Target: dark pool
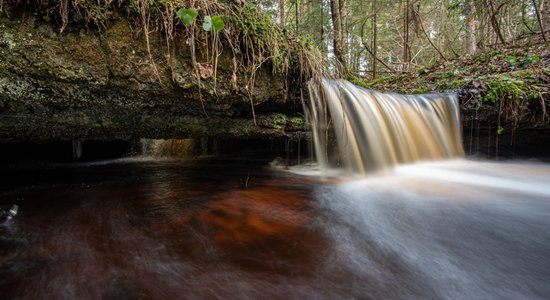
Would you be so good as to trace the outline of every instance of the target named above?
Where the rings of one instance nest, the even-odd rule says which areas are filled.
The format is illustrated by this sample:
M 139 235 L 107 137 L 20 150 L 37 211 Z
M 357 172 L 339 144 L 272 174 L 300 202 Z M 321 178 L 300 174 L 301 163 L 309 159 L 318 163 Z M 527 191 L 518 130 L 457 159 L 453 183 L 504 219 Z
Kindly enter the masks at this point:
M 2 208 L 19 205 L 18 215 L 0 225 L 0 293 L 2 299 L 546 299 L 550 293 L 550 165 L 529 163 L 505 164 L 459 161 L 399 167 L 394 171 L 364 178 L 318 178 L 306 169 L 283 170 L 270 168 L 266 163 L 243 160 L 208 160 L 188 161 L 131 159 L 77 164 L 10 164 L 0 170 L 0 204 Z

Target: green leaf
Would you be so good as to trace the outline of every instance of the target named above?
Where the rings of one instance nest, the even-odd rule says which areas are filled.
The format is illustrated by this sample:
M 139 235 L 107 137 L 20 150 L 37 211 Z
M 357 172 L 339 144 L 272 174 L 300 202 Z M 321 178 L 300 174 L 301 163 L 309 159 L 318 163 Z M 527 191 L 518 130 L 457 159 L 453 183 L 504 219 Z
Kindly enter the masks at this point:
M 207 16 L 204 17 L 203 25 L 203 29 L 208 32 L 212 30 L 212 24 L 211 17 L 207 15 Z
M 176 14 L 178 18 L 180 18 L 182 22 L 186 25 L 190 25 L 194 22 L 198 15 L 198 11 L 193 9 L 190 9 L 182 8 L 178 10 Z
M 503 133 L 504 129 L 502 126 L 498 126 L 497 130 L 497 134 L 500 135 Z
M 211 22 L 215 31 L 219 31 L 223 30 L 225 26 L 222 16 L 216 15 L 211 18 Z

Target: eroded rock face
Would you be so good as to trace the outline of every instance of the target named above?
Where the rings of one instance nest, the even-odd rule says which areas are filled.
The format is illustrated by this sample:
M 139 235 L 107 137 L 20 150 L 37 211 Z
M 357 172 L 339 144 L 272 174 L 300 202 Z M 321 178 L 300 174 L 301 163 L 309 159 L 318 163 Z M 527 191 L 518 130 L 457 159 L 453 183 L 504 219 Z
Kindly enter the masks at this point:
M 13 15 L 0 17 L 0 142 L 32 141 L 36 142 L 56 140 L 79 139 L 105 140 L 139 138 L 181 138 L 203 136 L 238 137 L 279 137 L 291 134 L 279 125 L 269 123 L 275 112 L 291 114 L 296 110 L 296 102 L 289 100 L 284 78 L 273 76 L 268 67 L 258 70 L 253 90 L 249 85 L 249 74 L 240 69 L 235 73 L 237 82 L 232 82 L 234 72 L 231 54 L 224 52 L 219 57 L 216 78 L 207 72 L 200 80 L 201 89 L 199 93 L 199 78 L 192 67 L 191 53 L 184 37 L 176 36 L 169 49 L 162 33 L 154 32 L 149 35 L 152 62 L 142 33 L 122 17 L 117 18 L 104 30 L 98 31 L 81 28 L 68 28 L 61 34 L 55 29 L 31 16 Z M 206 71 L 213 66 L 207 63 L 206 52 L 197 49 L 197 60 Z M 251 104 L 251 98 L 254 104 L 258 127 L 254 125 Z

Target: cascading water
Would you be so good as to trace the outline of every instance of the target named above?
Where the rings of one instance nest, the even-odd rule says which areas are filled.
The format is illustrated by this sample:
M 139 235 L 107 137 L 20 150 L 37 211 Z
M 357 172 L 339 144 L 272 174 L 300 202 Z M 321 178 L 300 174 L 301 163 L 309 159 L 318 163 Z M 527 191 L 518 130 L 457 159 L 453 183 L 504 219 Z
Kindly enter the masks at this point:
M 197 142 L 195 139 L 169 139 L 165 140 L 159 139 L 140 139 L 141 155 L 147 157 L 151 157 L 158 158 L 162 157 L 169 158 L 180 158 L 193 157 L 194 154 L 196 154 Z
M 437 160 L 461 156 L 464 154 L 461 139 L 458 103 L 457 97 L 451 94 L 407 95 L 370 91 L 354 85 L 347 81 L 322 79 L 310 83 L 309 88 L 310 97 L 309 106 L 305 105 L 306 116 L 312 126 L 315 154 L 321 169 L 326 170 L 332 162 L 340 163 L 349 171 L 363 174 L 373 171 L 388 168 L 397 164 L 410 163 L 423 160 Z M 337 143 L 336 154 L 331 147 L 331 141 L 334 137 Z

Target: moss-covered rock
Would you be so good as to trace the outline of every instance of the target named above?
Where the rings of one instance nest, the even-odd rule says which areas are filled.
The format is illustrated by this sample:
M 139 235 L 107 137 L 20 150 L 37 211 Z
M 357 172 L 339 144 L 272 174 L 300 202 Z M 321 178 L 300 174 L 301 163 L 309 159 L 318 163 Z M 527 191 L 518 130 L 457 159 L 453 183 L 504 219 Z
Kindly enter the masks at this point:
M 295 105 L 289 100 L 285 77 L 273 73 L 269 65 L 257 69 L 254 81 L 250 81 L 249 71 L 239 63 L 236 69 L 233 53 L 227 49 L 219 53 L 215 72 L 203 79 L 192 65 L 191 52 L 186 35 L 175 33 L 169 45 L 163 30 L 152 30 L 148 37 L 149 49 L 142 33 L 131 18 L 117 11 L 110 11 L 101 28 L 92 28 L 74 21 L 60 33 L 59 27 L 52 26 L 52 11 L 32 12 L 31 8 L 11 9 L 9 16 L 0 13 L 0 142 L 33 141 L 45 141 L 65 139 L 91 139 L 102 140 L 140 138 L 180 138 L 204 136 L 239 137 L 278 136 L 290 135 L 279 124 L 266 121 L 264 126 L 255 126 L 251 104 L 254 105 L 257 124 L 269 119 L 275 110 L 289 115 Z M 208 59 L 206 46 L 197 45 L 196 54 L 197 62 L 207 70 L 214 67 Z

